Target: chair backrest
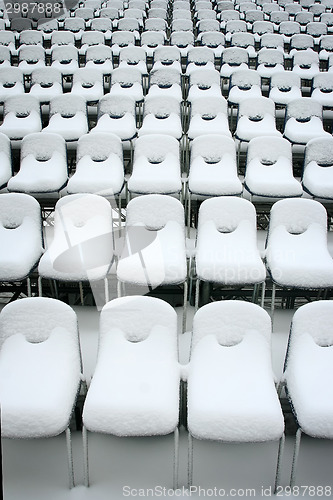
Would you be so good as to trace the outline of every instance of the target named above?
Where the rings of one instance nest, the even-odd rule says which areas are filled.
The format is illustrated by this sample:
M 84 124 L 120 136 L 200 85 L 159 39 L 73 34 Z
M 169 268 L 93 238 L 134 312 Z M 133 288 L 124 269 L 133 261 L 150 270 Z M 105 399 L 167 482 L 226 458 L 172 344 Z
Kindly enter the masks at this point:
M 287 106 L 286 119 L 293 118 L 300 122 L 309 121 L 311 117 L 316 116 L 322 119 L 322 105 L 309 97 L 301 97 L 290 102 Z
M 257 159 L 264 165 L 270 166 L 275 164 L 280 157 L 284 157 L 289 163 L 291 168 L 292 164 L 292 152 L 291 145 L 289 141 L 281 137 L 254 137 L 249 143 L 247 154 L 247 163 L 251 162 L 252 160 Z
M 139 225 L 143 225 L 149 228 L 157 230 L 164 226 L 169 221 L 175 221 L 182 227 L 184 227 L 184 209 L 180 201 L 170 196 L 161 194 L 148 194 L 131 199 L 127 207 L 127 216 L 126 223 L 128 226 Z
M 322 204 L 314 200 L 303 198 L 294 198 L 290 199 L 284 199 L 278 201 L 271 207 L 269 227 L 269 235 L 276 227 L 283 225 L 289 233 L 296 234 L 303 233 L 312 224 L 316 224 L 322 227 L 326 233 L 327 227 L 327 214 L 326 210 Z
M 230 196 L 232 197 L 218 197 L 205 200 L 200 206 L 199 213 L 198 227 L 200 230 L 200 227 L 208 222 L 213 222 L 218 231 L 225 232 L 233 232 L 241 222 L 245 220 L 249 222 L 252 226 L 254 231 L 256 230 L 256 211 L 254 205 L 249 201 L 243 198 L 236 197 Z
M 218 113 L 221 113 L 227 116 L 227 106 L 228 108 L 227 101 L 222 97 L 218 97 L 213 96 L 209 97 L 201 97 L 194 99 L 191 105 L 191 118 L 195 115 L 200 115 L 204 119 L 212 119 L 217 116 Z
M 304 169 L 311 162 L 315 162 L 319 166 L 324 168 L 333 166 L 333 137 L 324 137 L 322 138 L 315 138 L 311 140 L 306 144 L 305 150 L 304 165 Z
M 50 117 L 56 114 L 58 114 L 66 118 L 75 116 L 78 113 L 82 113 L 87 117 L 87 107 L 86 100 L 82 96 L 69 94 L 63 94 L 53 98 L 50 102 Z
M 135 108 L 135 100 L 128 96 L 116 96 L 109 94 L 107 94 L 99 100 L 98 107 L 98 118 L 105 114 L 109 115 L 112 118 L 118 118 L 123 116 L 127 113 L 131 114 L 134 117 L 136 113 Z
M 200 340 L 208 335 L 213 335 L 221 345 L 230 347 L 237 344 L 243 340 L 244 336 L 251 332 L 255 332 L 260 335 L 269 346 L 271 337 L 271 320 L 266 311 L 256 304 L 235 300 L 226 300 L 208 304 L 200 308 L 196 313 L 193 319 L 193 329 L 191 351 L 196 347 Z
M 80 137 L 77 144 L 77 153 L 76 158 L 78 163 L 84 156 L 89 156 L 94 161 L 98 162 L 106 160 L 110 155 L 112 153 L 116 154 L 122 162 L 123 158 L 123 153 L 121 139 L 117 136 L 111 133 L 97 132 L 93 134 L 86 134 Z
M 238 113 L 238 117 L 247 116 L 250 120 L 254 121 L 258 121 L 264 118 L 265 115 L 267 114 L 275 116 L 275 106 L 274 102 L 270 99 L 266 97 L 259 97 L 255 98 L 251 98 L 241 101 L 239 105 Z

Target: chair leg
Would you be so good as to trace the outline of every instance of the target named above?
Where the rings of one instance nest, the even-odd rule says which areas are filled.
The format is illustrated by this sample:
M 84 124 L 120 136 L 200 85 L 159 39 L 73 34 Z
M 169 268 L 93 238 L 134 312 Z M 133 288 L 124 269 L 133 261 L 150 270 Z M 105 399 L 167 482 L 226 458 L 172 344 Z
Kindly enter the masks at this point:
M 30 297 L 31 297 L 31 283 L 30 276 L 28 276 L 27 279 L 27 296 Z
M 265 298 L 266 283 L 265 280 L 262 283 L 262 288 L 261 303 L 261 307 L 264 308 Z
M 109 298 L 109 288 L 108 279 L 106 276 L 104 279 L 105 296 L 105 303 L 108 303 L 110 299 Z
M 118 298 L 122 296 L 122 284 L 118 279 L 117 284 L 117 296 Z
M 197 276 L 195 292 L 195 311 L 197 311 L 199 306 L 199 296 L 200 284 L 200 280 Z
M 82 307 L 84 305 L 84 301 L 83 286 L 81 281 L 80 280 L 79 285 L 80 299 Z
M 66 430 L 66 434 L 67 454 L 68 465 L 69 481 L 69 488 L 71 489 L 75 486 L 74 481 L 74 475 L 73 458 L 72 447 L 71 432 L 69 426 Z
M 173 481 L 173 488 L 175 491 L 178 487 L 178 480 L 179 460 L 179 429 L 177 426 L 174 432 L 174 460 Z
M 42 289 L 42 279 L 40 275 L 38 278 L 38 293 L 39 297 L 42 297 L 43 296 Z
M 279 441 L 278 455 L 277 462 L 275 479 L 274 490 L 274 495 L 275 493 L 276 495 L 277 489 L 280 483 L 281 469 L 281 463 L 284 449 L 285 441 L 285 436 L 284 432 Z
M 82 432 L 83 450 L 84 470 L 84 485 L 89 488 L 89 470 L 88 449 L 88 432 L 85 426 L 83 424 L 82 428 Z
M 275 305 L 276 287 L 275 283 L 273 281 L 272 288 L 271 306 L 271 316 L 272 326 L 273 328 L 274 313 Z
M 291 473 L 290 480 L 290 487 L 292 488 L 295 484 L 295 478 L 296 474 L 297 462 L 299 454 L 300 446 L 302 431 L 300 427 L 297 430 L 295 438 L 294 450 L 293 457 Z
M 188 432 L 188 481 L 187 486 L 189 489 L 192 485 L 193 479 L 193 440 L 192 436 L 190 432 Z
M 190 237 L 190 233 L 191 215 L 191 193 L 188 189 L 188 193 L 187 212 L 187 233 L 188 237 Z
M 188 290 L 188 285 L 187 278 L 184 283 L 184 288 L 183 307 L 182 328 L 182 333 L 185 333 L 186 329 L 187 319 L 187 308 Z

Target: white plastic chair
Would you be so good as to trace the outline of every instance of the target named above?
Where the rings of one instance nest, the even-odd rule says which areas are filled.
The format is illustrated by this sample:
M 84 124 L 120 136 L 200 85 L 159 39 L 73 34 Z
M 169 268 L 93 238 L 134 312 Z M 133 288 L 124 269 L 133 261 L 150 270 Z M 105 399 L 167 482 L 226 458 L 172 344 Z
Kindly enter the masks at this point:
M 180 201 L 171 196 L 160 194 L 149 194 L 134 198 L 127 204 L 127 214 L 124 240 L 126 244 L 120 256 L 117 268 L 118 290 L 118 296 L 123 295 L 124 287 L 132 285 L 135 289 L 151 291 L 160 286 L 183 286 L 183 332 L 185 331 L 186 325 L 187 293 L 187 264 L 186 259 L 185 236 L 184 209 Z
M 42 254 L 42 234 L 41 209 L 39 204 L 36 199 L 26 194 L 18 193 L 3 193 L 0 197 L 0 212 L 1 222 L 0 229 L 1 235 L 0 258 L 0 281 L 7 281 L 11 282 L 27 280 L 28 295 L 31 295 L 29 274 L 36 266 Z
M 42 279 L 51 279 L 60 281 L 77 282 L 80 286 L 81 303 L 83 303 L 83 292 L 80 283 L 87 281 L 91 282 L 104 281 L 105 289 L 105 302 L 108 301 L 107 275 L 114 263 L 114 242 L 111 205 L 105 198 L 96 194 L 88 194 L 74 194 L 65 196 L 57 201 L 54 214 L 54 236 L 42 257 L 38 266 L 39 280 L 39 295 L 42 296 Z
M 254 285 L 253 300 L 257 290 L 256 285 L 262 284 L 262 305 L 264 298 L 266 271 L 257 246 L 256 213 L 254 205 L 246 199 L 232 196 L 222 196 L 204 200 L 199 209 L 198 226 L 196 248 L 196 271 L 197 275 L 195 305 L 198 309 L 199 301 L 200 282 L 208 282 L 222 286 L 230 285 L 241 288 L 247 285 Z
M 132 173 L 127 183 L 128 195 L 135 194 L 149 194 L 153 193 L 168 194 L 178 194 L 182 200 L 182 186 L 180 156 L 180 148 L 178 140 L 170 135 L 160 134 L 148 134 L 140 137 L 136 140 L 134 148 L 134 155 Z
M 305 147 L 305 155 L 302 179 L 303 188 L 313 197 L 321 199 L 333 199 L 333 137 L 326 137 L 324 138 L 318 138 L 310 140 Z
M 30 77 L 32 71 L 37 68 L 45 68 L 45 49 L 40 45 L 21 45 L 18 50 L 18 67 L 22 72 L 25 78 Z
M 174 137 L 179 141 L 183 135 L 181 105 L 178 99 L 172 96 L 155 96 L 153 97 L 145 98 L 143 112 L 143 118 L 142 125 L 138 132 L 139 137 L 149 134 L 165 134 Z
M 323 290 L 333 287 L 333 261 L 327 247 L 327 214 L 323 205 L 317 201 L 304 198 L 291 198 L 277 201 L 271 208 L 269 226 L 266 245 L 266 267 L 270 274 L 273 284 L 271 308 L 271 314 L 274 315 L 276 287 L 302 289 L 318 289 Z
M 216 97 L 217 96 L 208 97 L 200 97 L 192 101 L 190 111 L 190 115 L 189 124 L 187 132 L 187 136 L 189 140 L 193 140 L 196 137 L 208 134 L 217 133 L 231 138 L 231 133 L 229 128 L 228 113 L 228 108 L 226 99 L 222 96 Z
M 310 140 L 317 137 L 327 137 L 331 135 L 324 130 L 322 116 L 322 105 L 309 97 L 302 97 L 288 103 L 286 110 L 286 118 L 283 135 L 293 144 L 303 146 Z
M 173 487 L 177 489 L 178 475 L 178 438 L 179 402 L 180 370 L 178 363 L 177 328 L 177 315 L 169 304 L 155 297 L 133 296 L 114 299 L 101 310 L 98 359 L 95 371 L 86 398 L 83 411 L 83 440 L 85 475 L 85 485 L 89 487 L 88 454 L 88 431 L 124 437 L 129 436 L 148 436 L 174 434 L 174 450 Z M 143 392 L 142 387 L 150 389 Z
M 4 134 L 0 134 L 0 189 L 4 188 L 7 184 L 8 180 L 12 177 L 12 163 L 11 144 L 10 139 Z
M 266 311 L 255 304 L 237 300 L 225 300 L 203 306 L 194 316 L 190 360 L 187 377 L 188 447 L 189 456 L 188 475 L 188 487 L 192 487 L 193 461 L 193 438 L 232 443 L 260 443 L 274 441 L 279 441 L 279 448 L 274 487 L 275 492 L 280 480 L 280 466 L 284 442 L 284 420 L 275 385 L 271 356 L 271 321 Z
M 77 143 L 76 164 L 76 168 L 74 174 L 68 181 L 67 190 L 69 194 L 82 193 L 94 193 L 108 197 L 120 195 L 124 184 L 123 150 L 120 138 L 112 134 L 100 132 L 101 133 L 87 134 L 81 136 Z
M 314 438 L 333 439 L 332 416 L 332 366 L 332 332 L 331 327 L 333 316 L 333 301 L 325 300 L 319 300 L 303 305 L 295 312 L 292 320 L 286 356 L 283 376 L 281 382 L 285 387 L 290 404 L 298 426 L 295 438 L 294 452 L 289 486 L 294 487 L 296 479 L 296 472 L 302 433 Z M 308 369 L 311 362 L 311 370 Z
M 75 487 L 74 476 L 70 422 L 83 377 L 77 320 L 76 314 L 71 307 L 64 303 L 50 298 L 30 297 L 15 301 L 6 305 L 0 315 L 0 388 L 1 410 L 1 434 L 3 438 L 20 439 L 47 438 L 66 433 L 69 482 L 69 488 Z
M 269 94 L 269 98 L 273 100 L 277 108 L 278 107 L 285 107 L 290 102 L 294 100 L 298 99 L 302 97 L 301 88 L 301 81 L 300 76 L 296 74 L 289 71 L 284 71 L 272 75 L 270 82 Z
M 62 80 L 62 76 L 59 70 L 51 67 L 46 66 L 46 67 L 38 69 L 33 70 L 31 74 L 31 81 L 30 94 L 38 99 L 41 104 L 49 103 L 51 99 L 62 94 L 63 93 Z
M 247 153 L 246 168 L 244 180 L 244 185 L 250 193 L 252 197 L 255 196 L 270 198 L 284 198 L 301 196 L 303 192 L 300 182 L 295 179 L 293 175 L 292 150 L 290 142 L 285 139 L 278 137 L 255 137 L 249 143 Z
M 20 141 L 26 134 L 34 132 L 40 132 L 42 128 L 41 114 L 40 105 L 38 101 L 35 97 L 28 94 L 24 94 L 6 98 L 4 104 L 4 117 L 3 122 L 0 126 L 0 132 L 5 134 L 13 141 Z
M 24 77 L 23 77 L 22 73 L 18 68 L 13 66 L 13 67 L 0 68 L 0 102 L 3 103 L 7 97 L 13 97 L 17 95 L 21 95 L 25 93 Z
M 73 95 L 70 93 L 66 93 L 53 98 L 50 102 L 49 121 L 47 126 L 43 128 L 42 133 L 55 133 L 61 135 L 66 141 L 68 145 L 72 144 L 76 145 L 77 140 L 83 135 L 88 132 L 88 119 L 86 98 L 78 95 Z
M 88 105 L 96 104 L 104 95 L 104 84 L 103 75 L 101 72 L 97 72 L 93 69 L 84 67 L 76 70 L 73 76 L 73 80 L 72 87 L 70 93 L 73 96 L 79 96 L 83 97 L 86 101 Z

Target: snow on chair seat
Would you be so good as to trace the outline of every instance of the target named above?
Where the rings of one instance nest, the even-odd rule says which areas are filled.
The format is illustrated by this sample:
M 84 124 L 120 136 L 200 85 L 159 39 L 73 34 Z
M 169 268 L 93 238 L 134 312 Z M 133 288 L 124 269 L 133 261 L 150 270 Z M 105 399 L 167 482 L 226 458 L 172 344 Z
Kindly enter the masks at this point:
M 89 281 L 91 282 L 104 281 L 106 300 L 108 300 L 107 291 L 107 282 L 106 277 L 113 263 L 114 257 L 114 246 L 112 220 L 111 205 L 105 198 L 96 194 L 75 194 L 64 196 L 56 203 L 54 215 L 54 236 L 52 240 L 40 261 L 38 269 L 39 275 L 39 294 L 42 295 L 42 278 L 75 282 Z M 81 301 L 83 302 L 82 290 L 81 295 Z
M 153 436 L 174 433 L 175 441 L 174 472 L 174 488 L 177 488 L 178 456 L 178 431 L 180 370 L 178 362 L 177 329 L 177 316 L 173 308 L 166 302 L 158 298 L 141 296 L 132 296 L 115 299 L 106 304 L 101 312 L 99 347 L 97 363 L 84 405 L 83 414 L 83 429 L 85 476 L 85 485 L 89 486 L 88 467 L 88 452 L 87 431 L 110 434 L 118 436 Z
M 304 167 L 302 179 L 303 188 L 315 198 L 326 199 L 333 199 L 333 137 L 326 137 L 313 139 L 308 142 L 305 149 L 305 154 Z
M 275 490 L 279 483 L 280 465 L 284 440 L 284 420 L 275 385 L 271 357 L 271 321 L 266 311 L 255 304 L 237 300 L 226 300 L 205 305 L 194 315 L 191 351 L 187 378 L 188 424 L 189 451 L 188 486 L 192 486 L 193 460 L 193 438 L 233 443 L 280 441 L 275 481 Z
M 295 179 L 293 175 L 292 160 L 292 153 L 291 144 L 285 139 L 278 137 L 258 137 L 252 139 L 249 143 L 247 155 L 244 183 L 245 187 L 251 194 L 251 196 L 258 196 L 272 198 L 281 198 L 301 196 L 303 192 L 300 182 Z
M 200 206 L 199 213 L 196 252 L 196 271 L 197 275 L 195 304 L 197 309 L 199 302 L 200 281 L 208 282 L 222 286 L 228 285 L 240 287 L 247 285 L 263 285 L 262 300 L 264 296 L 264 283 L 266 276 L 266 271 L 258 250 L 257 244 L 256 221 L 256 211 L 254 205 L 246 199 L 232 196 L 222 196 L 204 200 Z
M 332 334 L 333 302 L 328 300 L 319 300 L 302 306 L 295 312 L 292 320 L 283 376 L 281 381 L 286 387 L 286 392 L 298 425 L 295 441 L 293 460 L 290 481 L 291 486 L 295 485 L 297 461 L 300 449 L 301 435 L 303 433 L 315 438 L 333 439 L 333 387 L 332 383 L 333 375 L 333 339 Z
M 26 194 L 20 193 L 3 193 L 0 197 L 0 218 L 1 222 L 0 229 L 1 235 L 0 258 L 0 281 L 20 281 L 28 277 L 31 271 L 37 264 L 42 254 L 42 233 L 41 210 L 40 206 L 36 199 Z
M 4 104 L 4 117 L 3 122 L 0 126 L 0 132 L 5 134 L 13 141 L 21 141 L 26 134 L 34 132 L 40 132 L 42 128 L 41 113 L 40 104 L 36 98 L 27 94 L 24 94 L 6 98 Z
M 76 314 L 69 306 L 57 300 L 49 298 L 32 297 L 14 301 L 6 305 L 0 315 L 0 389 L 1 411 L 1 434 L 3 438 L 40 438 L 53 437 L 66 432 L 69 479 L 69 486 L 74 487 L 74 475 L 72 459 L 70 421 L 82 380 L 81 358 Z
M 48 134 L 39 132 L 37 133 L 27 134 L 23 139 L 21 144 L 20 161 L 20 168 L 17 174 L 12 177 L 8 183 L 8 191 L 23 192 L 29 194 L 55 193 L 59 195 L 60 190 L 66 185 L 68 177 L 66 143 L 62 136 L 55 134 Z
M 277 201 L 271 208 L 269 226 L 266 245 L 266 266 L 271 276 L 273 283 L 272 301 L 271 305 L 272 315 L 274 311 L 275 293 L 276 286 L 300 289 L 322 289 L 333 288 L 333 260 L 328 250 L 327 243 L 327 213 L 325 207 L 317 201 L 304 198 L 291 198 Z

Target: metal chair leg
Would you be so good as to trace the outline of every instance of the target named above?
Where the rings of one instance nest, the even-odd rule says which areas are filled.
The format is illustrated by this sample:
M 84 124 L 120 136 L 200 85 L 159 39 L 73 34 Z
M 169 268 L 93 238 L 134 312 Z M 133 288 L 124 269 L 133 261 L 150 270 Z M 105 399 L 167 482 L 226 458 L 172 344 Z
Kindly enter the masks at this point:
M 196 281 L 195 296 L 195 311 L 197 311 L 199 306 L 199 296 L 200 284 L 200 280 L 198 277 Z
M 188 290 L 188 285 L 187 278 L 184 283 L 184 289 L 183 304 L 183 308 L 182 327 L 182 333 L 185 333 L 186 331 L 187 317 L 187 308 Z
M 83 450 L 84 470 L 84 485 L 89 488 L 89 470 L 88 449 L 88 435 L 86 427 L 83 424 L 82 431 Z
M 178 487 L 178 480 L 179 460 L 179 429 L 177 426 L 174 432 L 174 460 L 173 481 L 173 488 L 175 491 Z
M 192 485 L 193 479 L 193 440 L 192 436 L 190 432 L 188 432 L 188 480 L 187 485 L 189 489 Z
M 295 484 L 295 480 L 297 464 L 299 454 L 300 446 L 302 431 L 300 427 L 297 430 L 295 438 L 294 450 L 293 457 L 291 473 L 290 480 L 290 487 L 292 488 Z
M 285 441 L 285 435 L 284 432 L 279 441 L 278 455 L 276 471 L 274 487 L 274 494 L 275 494 L 280 483 L 281 469 L 281 463 L 284 449 Z
M 66 430 L 66 434 L 67 454 L 68 465 L 69 481 L 69 488 L 71 489 L 75 486 L 74 481 L 74 475 L 73 458 L 72 447 L 71 432 L 69 426 Z
M 274 282 L 273 281 L 272 288 L 271 306 L 271 314 L 272 328 L 273 326 L 274 316 L 275 302 L 276 290 L 276 286 Z

